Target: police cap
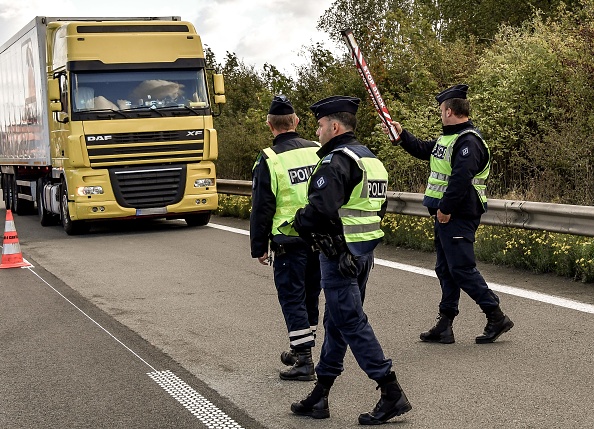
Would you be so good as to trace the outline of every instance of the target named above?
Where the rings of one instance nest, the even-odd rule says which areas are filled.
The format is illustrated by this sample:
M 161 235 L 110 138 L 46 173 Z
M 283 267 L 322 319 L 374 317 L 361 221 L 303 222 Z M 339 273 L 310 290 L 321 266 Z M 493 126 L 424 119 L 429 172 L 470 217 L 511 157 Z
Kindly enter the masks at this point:
M 294 109 L 291 103 L 285 95 L 281 94 L 280 95 L 276 95 L 273 99 L 271 103 L 270 108 L 268 113 L 272 115 L 287 115 L 295 113 Z
M 332 96 L 321 100 L 311 105 L 310 108 L 317 120 L 329 115 L 340 112 L 346 112 L 356 114 L 361 99 L 347 96 Z
M 467 93 L 469 86 L 465 84 L 459 84 L 451 87 L 443 91 L 436 95 L 436 101 L 440 104 L 446 100 L 454 98 L 465 99 L 467 98 Z

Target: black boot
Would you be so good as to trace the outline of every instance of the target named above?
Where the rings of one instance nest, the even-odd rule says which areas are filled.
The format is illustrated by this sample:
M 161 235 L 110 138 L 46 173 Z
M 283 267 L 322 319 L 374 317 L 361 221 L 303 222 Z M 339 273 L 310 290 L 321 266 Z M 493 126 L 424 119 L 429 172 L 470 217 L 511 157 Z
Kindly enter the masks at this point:
M 437 342 L 445 344 L 450 344 L 455 342 L 452 325 L 453 323 L 453 317 L 447 317 L 444 313 L 440 312 L 437 317 L 435 326 L 434 326 L 426 332 L 421 333 L 420 336 L 421 341 L 428 342 Z
M 295 349 L 291 349 L 288 351 L 283 351 L 281 354 L 280 358 L 282 363 L 288 366 L 293 366 L 297 360 L 297 353 Z
M 411 410 L 412 407 L 397 381 L 393 371 L 389 375 L 378 381 L 378 389 L 381 389 L 381 396 L 373 411 L 359 415 L 359 424 L 364 425 L 377 425 L 382 424 L 392 418 L 403 414 Z
M 315 380 L 314 364 L 312 357 L 311 348 L 303 350 L 297 351 L 297 360 L 290 369 L 280 372 L 280 378 L 284 380 L 310 381 Z
M 490 343 L 494 342 L 500 335 L 510 330 L 515 325 L 501 310 L 499 306 L 494 309 L 484 311 L 487 318 L 487 323 L 484 332 L 481 336 L 477 336 L 475 340 L 477 344 Z
M 318 381 L 315 386 L 312 392 L 304 399 L 291 405 L 291 410 L 294 414 L 312 417 L 316 419 L 324 419 L 329 417 L 330 415 L 329 411 L 328 398 L 330 387 L 323 385 Z

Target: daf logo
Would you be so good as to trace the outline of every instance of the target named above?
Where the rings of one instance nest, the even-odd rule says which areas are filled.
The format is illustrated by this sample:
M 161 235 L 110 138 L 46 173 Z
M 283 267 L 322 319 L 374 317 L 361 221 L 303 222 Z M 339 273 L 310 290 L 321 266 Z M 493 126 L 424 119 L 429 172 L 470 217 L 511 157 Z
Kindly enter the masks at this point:
M 198 136 L 202 133 L 201 132 L 200 130 L 196 130 L 194 131 L 188 131 L 187 136 Z
M 105 141 L 110 140 L 112 139 L 112 135 L 99 135 L 97 136 L 87 136 L 87 141 Z

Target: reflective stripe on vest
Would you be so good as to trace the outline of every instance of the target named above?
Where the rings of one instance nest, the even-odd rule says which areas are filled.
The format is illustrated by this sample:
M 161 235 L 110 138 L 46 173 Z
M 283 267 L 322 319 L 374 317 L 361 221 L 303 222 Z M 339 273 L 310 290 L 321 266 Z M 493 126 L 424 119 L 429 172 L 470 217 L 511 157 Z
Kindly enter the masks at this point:
M 383 165 L 367 147 L 360 145 L 337 148 L 333 152 L 341 151 L 354 160 L 362 171 L 363 177 L 353 190 L 348 201 L 339 210 L 346 242 L 351 243 L 370 241 L 381 238 L 384 234 L 380 227 L 381 218 L 378 213 L 386 199 L 388 180 L 388 174 Z
M 267 155 L 266 161 L 270 172 L 271 184 L 271 189 L 276 198 L 276 209 L 272 224 L 272 235 L 280 235 L 279 226 L 288 221 L 292 220 L 297 210 L 307 204 L 307 183 L 319 159 L 317 152 L 320 146 L 314 146 L 294 149 L 277 154 L 272 148 L 266 148 L 262 151 Z M 291 229 L 290 235 L 298 236 L 297 232 Z
M 449 181 L 449 175 L 432 171 L 430 175 L 431 178 L 434 178 L 440 181 L 450 182 Z M 472 180 L 472 184 L 480 185 L 484 185 L 487 181 L 485 179 L 473 178 Z
M 489 161 L 483 170 L 475 175 L 472 180 L 472 184 L 483 206 L 487 203 L 486 190 L 486 183 L 490 170 L 490 152 L 489 148 L 479 133 L 475 130 L 470 129 L 457 134 L 439 137 L 432 152 L 430 160 L 431 173 L 428 180 L 428 184 L 425 193 L 426 196 L 440 201 L 447 189 L 452 170 L 451 159 L 454 147 L 459 137 L 465 134 L 471 133 L 475 135 L 481 140 L 488 152 Z
M 339 208 L 339 214 L 342 218 L 342 216 L 346 217 L 347 216 L 360 217 L 374 215 L 378 213 L 367 212 L 362 210 L 357 210 L 341 208 L 340 210 Z

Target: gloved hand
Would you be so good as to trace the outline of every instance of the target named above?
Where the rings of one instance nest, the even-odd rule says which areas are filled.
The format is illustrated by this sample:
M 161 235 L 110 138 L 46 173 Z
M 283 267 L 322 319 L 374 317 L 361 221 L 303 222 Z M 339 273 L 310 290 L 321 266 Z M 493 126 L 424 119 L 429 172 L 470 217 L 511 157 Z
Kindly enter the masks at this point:
M 346 278 L 353 278 L 357 277 L 358 272 L 357 271 L 357 266 L 356 264 L 357 258 L 348 251 L 340 253 L 339 257 L 339 261 L 338 268 L 340 273 Z

